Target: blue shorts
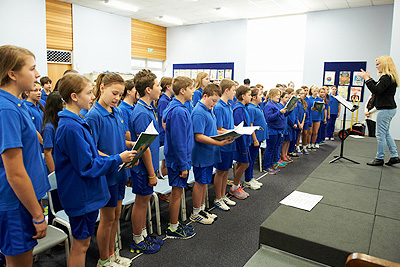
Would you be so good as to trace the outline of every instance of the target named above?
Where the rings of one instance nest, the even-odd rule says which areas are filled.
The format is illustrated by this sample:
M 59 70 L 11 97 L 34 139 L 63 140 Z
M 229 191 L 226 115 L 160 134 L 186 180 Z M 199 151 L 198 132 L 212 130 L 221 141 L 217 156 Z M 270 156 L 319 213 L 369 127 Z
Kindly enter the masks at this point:
M 94 235 L 95 229 L 95 224 L 97 220 L 99 212 L 100 211 L 96 210 L 95 211 L 85 214 L 81 216 L 71 217 L 69 217 L 72 234 L 72 236 L 76 239 L 86 239 Z
M 220 152 L 221 156 L 221 160 L 223 160 L 215 165 L 215 166 L 217 170 L 224 171 L 229 171 L 230 167 L 231 169 L 233 164 L 233 159 L 234 151 L 228 152 L 222 151 Z
M 110 186 L 108 186 L 111 197 L 107 204 L 106 203 L 105 207 L 117 207 L 117 204 L 119 200 L 123 200 L 124 199 L 125 191 L 125 186 L 126 182 L 122 181 L 114 185 Z
M 305 122 L 303 126 L 303 130 L 309 130 L 309 124 Z
M 19 255 L 28 251 L 35 247 L 37 245 L 37 241 L 31 237 L 36 234 L 36 231 L 32 221 L 32 217 L 25 207 L 20 203 L 18 207 L 14 210 L 6 211 L 0 211 L 0 249 L 3 254 L 9 256 Z
M 320 120 L 313 120 L 312 123 L 320 123 L 322 121 Z
M 213 166 L 203 167 L 197 167 L 193 166 L 193 170 L 195 178 L 195 181 L 202 184 L 210 184 L 212 180 L 213 168 Z
M 132 176 L 132 192 L 138 195 L 143 196 L 151 195 L 154 191 L 153 192 L 153 187 L 148 186 L 148 179 L 147 175 L 144 175 L 139 172 L 139 174 L 133 171 L 131 172 Z
M 251 159 L 250 160 L 249 146 L 246 153 L 242 153 L 236 150 L 234 153 L 234 158 L 237 162 L 244 163 L 250 163 Z
M 181 171 L 177 171 L 170 167 L 168 167 L 168 175 L 169 185 L 183 188 L 186 188 L 188 177 L 186 178 L 182 178 L 180 177 Z

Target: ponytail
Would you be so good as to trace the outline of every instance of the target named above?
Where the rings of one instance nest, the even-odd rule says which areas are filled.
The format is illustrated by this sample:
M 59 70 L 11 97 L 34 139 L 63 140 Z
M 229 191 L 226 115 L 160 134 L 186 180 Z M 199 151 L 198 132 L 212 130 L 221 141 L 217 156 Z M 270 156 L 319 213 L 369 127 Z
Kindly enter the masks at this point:
M 99 74 L 96 80 L 95 92 L 94 93 L 97 101 L 100 98 L 101 94 L 100 86 L 102 85 L 105 87 L 112 85 L 114 83 L 120 84 L 124 86 L 125 86 L 124 81 L 124 80 L 119 74 L 115 73 L 103 73 Z

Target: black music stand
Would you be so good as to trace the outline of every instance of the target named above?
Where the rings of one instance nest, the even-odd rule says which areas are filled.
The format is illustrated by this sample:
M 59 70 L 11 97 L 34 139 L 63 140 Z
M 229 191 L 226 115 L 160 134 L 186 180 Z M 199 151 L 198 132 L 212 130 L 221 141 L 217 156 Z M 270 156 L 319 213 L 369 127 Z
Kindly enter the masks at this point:
M 338 160 L 343 159 L 347 160 L 356 164 L 360 164 L 360 163 L 348 158 L 343 156 L 344 146 L 344 142 L 345 140 L 348 136 L 345 129 L 346 115 L 346 110 L 349 109 L 352 113 L 360 107 L 356 105 L 352 106 L 349 102 L 339 95 L 335 95 L 337 96 L 332 96 L 339 101 L 339 103 L 343 105 L 344 106 L 343 125 L 342 130 L 341 145 L 340 154 L 339 156 L 335 156 L 333 157 L 335 158 L 328 163 L 332 163 Z

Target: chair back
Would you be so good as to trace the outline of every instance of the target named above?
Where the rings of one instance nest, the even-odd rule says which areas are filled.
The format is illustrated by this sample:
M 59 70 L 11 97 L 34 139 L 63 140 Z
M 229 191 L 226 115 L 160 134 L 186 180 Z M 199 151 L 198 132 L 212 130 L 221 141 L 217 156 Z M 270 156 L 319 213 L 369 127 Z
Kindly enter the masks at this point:
M 165 159 L 164 150 L 164 146 L 161 146 L 159 150 L 159 161 L 161 161 Z
M 55 172 L 54 171 L 48 175 L 49 182 L 51 187 L 49 191 L 53 191 L 53 190 L 57 189 L 57 184 Z

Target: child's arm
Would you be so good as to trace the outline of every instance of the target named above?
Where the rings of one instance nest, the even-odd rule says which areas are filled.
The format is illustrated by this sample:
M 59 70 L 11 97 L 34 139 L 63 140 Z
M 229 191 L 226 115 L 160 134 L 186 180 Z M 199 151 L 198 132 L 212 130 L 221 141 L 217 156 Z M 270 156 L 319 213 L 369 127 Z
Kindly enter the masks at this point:
M 150 148 L 147 148 L 145 152 L 143 153 L 142 158 L 144 164 L 147 172 L 148 173 L 149 183 L 148 181 L 148 186 L 153 187 L 151 186 L 156 186 L 157 182 L 157 179 L 152 162 L 152 158 Z
M 223 146 L 231 143 L 235 140 L 228 140 L 218 141 L 201 133 L 195 133 L 194 136 L 195 136 L 195 140 L 198 142 L 210 145 L 221 146 Z
M 252 138 L 254 146 L 259 146 L 259 143 L 256 136 L 255 131 L 252 133 Z M 252 121 L 251 126 L 254 126 L 253 122 Z
M 55 169 L 54 164 L 54 160 L 52 154 L 52 148 L 44 148 L 44 157 L 48 168 L 50 173 L 54 171 Z
M 325 107 L 324 112 L 324 124 L 328 123 L 327 122 L 327 110 Z
M 40 144 L 43 145 L 43 139 L 41 135 L 38 131 L 36 131 L 37 133 L 38 139 Z

